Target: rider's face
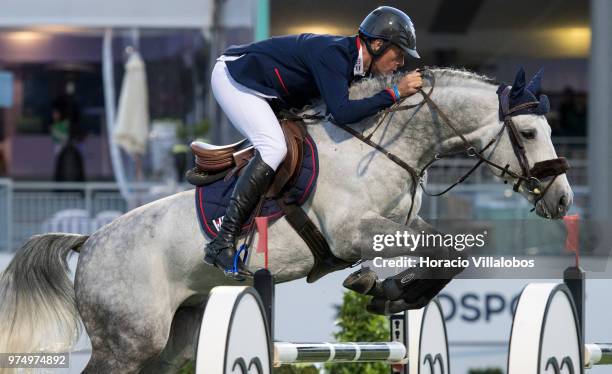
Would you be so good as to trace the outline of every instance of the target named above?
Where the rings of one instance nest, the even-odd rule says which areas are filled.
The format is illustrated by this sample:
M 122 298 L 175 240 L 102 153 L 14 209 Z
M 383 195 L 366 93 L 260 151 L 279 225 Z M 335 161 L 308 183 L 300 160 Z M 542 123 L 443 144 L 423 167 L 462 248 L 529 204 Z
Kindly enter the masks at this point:
M 396 71 L 404 65 L 404 55 L 400 48 L 394 45 L 392 45 L 386 49 L 382 56 L 377 59 L 372 67 L 372 73 L 375 75 L 387 75 L 392 73 Z

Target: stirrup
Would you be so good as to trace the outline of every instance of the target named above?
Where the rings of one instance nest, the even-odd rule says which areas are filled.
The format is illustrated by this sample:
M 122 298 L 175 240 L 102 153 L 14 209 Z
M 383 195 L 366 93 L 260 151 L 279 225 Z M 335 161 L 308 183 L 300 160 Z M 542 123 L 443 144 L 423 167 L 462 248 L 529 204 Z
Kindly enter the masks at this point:
M 249 250 L 248 252 L 248 247 L 246 244 L 242 244 L 239 249 L 234 256 L 233 265 L 232 269 L 224 269 L 224 273 L 226 277 L 239 281 L 245 281 L 245 275 L 249 275 L 249 273 L 241 272 L 238 268 L 239 259 L 244 263 L 246 267 L 246 262 L 248 258 Z M 240 258 L 241 253 L 245 252 L 243 258 Z

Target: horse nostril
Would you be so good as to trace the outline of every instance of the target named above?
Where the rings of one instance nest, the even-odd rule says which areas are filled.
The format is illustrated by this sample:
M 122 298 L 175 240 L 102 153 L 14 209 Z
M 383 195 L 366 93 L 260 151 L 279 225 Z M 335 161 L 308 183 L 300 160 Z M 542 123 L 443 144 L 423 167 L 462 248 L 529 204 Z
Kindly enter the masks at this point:
M 566 214 L 569 210 L 572 203 L 572 198 L 571 194 L 565 193 L 560 197 L 559 201 L 558 210 L 561 215 L 562 215 Z

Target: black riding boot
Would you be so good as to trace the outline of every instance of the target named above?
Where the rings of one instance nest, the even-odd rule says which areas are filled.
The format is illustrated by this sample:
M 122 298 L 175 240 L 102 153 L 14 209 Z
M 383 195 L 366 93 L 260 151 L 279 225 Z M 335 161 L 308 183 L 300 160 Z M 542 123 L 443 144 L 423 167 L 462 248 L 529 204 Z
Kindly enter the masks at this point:
M 233 271 L 236 251 L 236 242 L 244 223 L 248 218 L 261 197 L 267 190 L 274 176 L 274 170 L 265 163 L 258 151 L 238 179 L 230 199 L 230 202 L 222 221 L 219 233 L 206 247 L 204 261 L 209 264 L 216 266 L 225 271 L 226 275 L 238 280 L 245 280 L 243 275 L 248 273 L 242 260 L 238 257 L 236 265 L 236 272 Z

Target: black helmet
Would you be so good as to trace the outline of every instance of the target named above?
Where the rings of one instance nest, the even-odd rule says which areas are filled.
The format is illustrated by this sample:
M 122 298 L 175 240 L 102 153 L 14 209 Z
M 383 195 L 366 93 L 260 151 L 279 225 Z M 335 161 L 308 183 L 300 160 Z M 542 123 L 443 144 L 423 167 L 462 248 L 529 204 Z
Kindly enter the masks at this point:
M 404 53 L 416 58 L 420 58 L 416 48 L 416 38 L 414 26 L 409 16 L 400 10 L 387 6 L 381 6 L 372 11 L 362 22 L 359 28 L 359 32 L 368 38 L 381 39 L 387 41 L 387 45 L 384 45 L 378 52 L 373 52 L 367 42 L 366 45 L 368 52 L 375 56 L 381 55 L 388 46 L 388 42 L 394 44 L 403 50 Z

